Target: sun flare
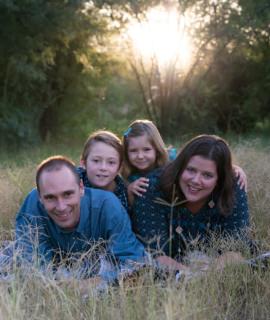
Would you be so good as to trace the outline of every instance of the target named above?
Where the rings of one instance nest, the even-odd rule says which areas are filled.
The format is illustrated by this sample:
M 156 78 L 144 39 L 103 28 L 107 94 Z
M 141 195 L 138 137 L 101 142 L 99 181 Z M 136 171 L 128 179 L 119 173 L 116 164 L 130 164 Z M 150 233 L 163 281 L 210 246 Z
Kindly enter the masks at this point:
M 165 67 L 173 63 L 176 67 L 183 69 L 187 69 L 191 62 L 192 58 L 192 44 L 186 32 L 187 22 L 187 17 L 181 16 L 176 8 L 172 9 L 167 9 L 161 6 L 150 9 L 146 14 L 145 20 L 140 22 L 137 21 L 130 24 L 127 31 L 127 34 L 131 42 L 134 52 L 145 60 L 148 61 L 155 59 L 161 67 Z

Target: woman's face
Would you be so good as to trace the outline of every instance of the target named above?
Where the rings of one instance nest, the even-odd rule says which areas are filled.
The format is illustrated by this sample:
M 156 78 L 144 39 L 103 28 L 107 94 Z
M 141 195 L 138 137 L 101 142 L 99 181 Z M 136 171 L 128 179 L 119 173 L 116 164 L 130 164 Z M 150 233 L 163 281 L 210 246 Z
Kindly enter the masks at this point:
M 213 161 L 198 155 L 194 155 L 196 156 L 191 157 L 181 176 L 179 178 L 179 184 L 182 191 L 186 199 L 190 203 L 195 204 L 199 207 L 203 206 L 211 194 L 215 187 L 217 183 L 218 179 L 216 163 Z

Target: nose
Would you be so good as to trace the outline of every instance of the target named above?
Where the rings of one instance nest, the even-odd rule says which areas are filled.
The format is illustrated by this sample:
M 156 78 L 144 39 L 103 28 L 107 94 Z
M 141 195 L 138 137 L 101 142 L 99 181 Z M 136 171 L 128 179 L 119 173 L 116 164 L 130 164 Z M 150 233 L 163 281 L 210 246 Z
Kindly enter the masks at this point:
M 65 210 L 66 208 L 66 204 L 64 199 L 58 199 L 56 205 L 56 210 L 60 212 Z
M 143 153 L 144 152 L 140 151 L 138 153 L 138 158 L 141 159 L 144 157 Z
M 198 172 L 194 174 L 192 178 L 192 180 L 194 183 L 198 183 L 198 185 L 201 181 L 201 174 Z
M 107 169 L 107 165 L 105 161 L 103 161 L 102 163 L 101 161 L 100 168 L 102 170 L 106 170 Z

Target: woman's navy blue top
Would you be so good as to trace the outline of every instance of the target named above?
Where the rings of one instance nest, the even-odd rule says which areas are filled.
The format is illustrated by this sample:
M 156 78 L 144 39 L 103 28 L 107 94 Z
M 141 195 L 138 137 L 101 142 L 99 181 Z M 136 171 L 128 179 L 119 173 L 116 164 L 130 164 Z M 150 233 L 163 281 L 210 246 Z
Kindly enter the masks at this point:
M 157 203 L 157 198 L 164 198 L 159 186 L 161 169 L 157 169 L 146 176 L 149 180 L 149 186 L 145 194 L 141 197 L 136 197 L 132 209 L 131 216 L 133 227 L 138 237 L 144 244 L 147 247 L 154 251 L 160 252 L 161 249 L 165 254 L 175 256 L 182 253 L 186 249 L 199 244 L 205 245 L 213 236 L 213 233 L 224 236 L 228 235 L 245 240 L 246 238 L 246 231 L 249 224 L 249 216 L 247 198 L 246 192 L 239 187 L 236 180 L 234 184 L 234 205 L 231 213 L 226 216 L 222 215 L 216 204 L 218 199 L 218 195 L 214 196 L 215 207 L 210 208 L 207 202 L 195 215 L 182 205 L 172 208 L 169 203 L 164 202 L 163 204 Z M 131 176 L 130 181 L 134 181 L 136 177 Z

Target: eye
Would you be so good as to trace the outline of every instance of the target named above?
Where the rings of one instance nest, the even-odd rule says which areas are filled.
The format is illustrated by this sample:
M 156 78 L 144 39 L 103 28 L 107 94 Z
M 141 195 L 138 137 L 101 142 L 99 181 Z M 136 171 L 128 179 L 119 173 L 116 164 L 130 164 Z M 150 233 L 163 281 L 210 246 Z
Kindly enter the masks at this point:
M 115 165 L 117 163 L 114 161 L 109 161 L 110 166 L 111 165 Z
M 209 172 L 205 172 L 204 174 L 203 172 L 203 176 L 207 179 L 209 179 L 213 178 L 214 175 L 213 174 Z
M 137 149 L 129 149 L 128 151 L 129 153 L 133 153 L 137 152 Z
M 192 167 L 186 167 L 186 171 L 191 172 L 189 173 L 194 173 L 196 170 Z
M 143 150 L 146 152 L 152 151 L 152 148 L 150 147 L 145 147 Z
M 74 194 L 74 191 L 70 190 L 69 190 L 65 192 L 64 192 L 63 196 L 65 197 L 63 198 L 68 198 Z
M 54 196 L 49 194 L 50 195 L 46 195 L 45 194 L 44 199 L 48 201 L 53 201 L 54 200 Z

